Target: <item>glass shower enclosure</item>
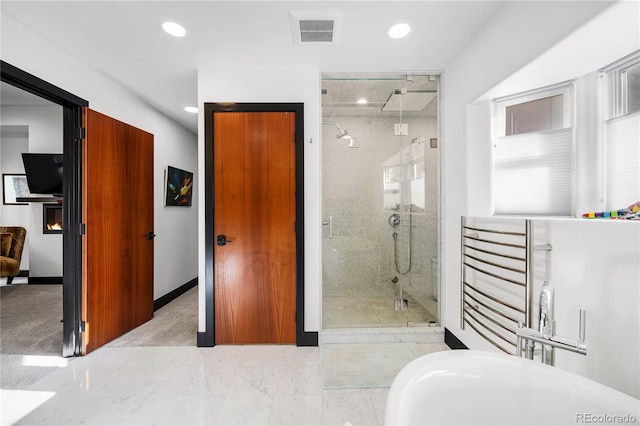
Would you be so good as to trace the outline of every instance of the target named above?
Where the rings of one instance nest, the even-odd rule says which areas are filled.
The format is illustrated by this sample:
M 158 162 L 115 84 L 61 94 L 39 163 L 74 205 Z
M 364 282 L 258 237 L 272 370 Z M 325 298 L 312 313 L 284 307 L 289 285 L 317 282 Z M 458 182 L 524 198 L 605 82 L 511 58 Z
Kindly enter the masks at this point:
M 439 200 L 439 76 L 430 74 L 375 73 L 322 73 L 322 92 L 323 131 L 322 136 L 323 240 L 322 329 L 349 328 L 432 326 L 439 324 L 438 270 L 439 240 L 438 230 Z

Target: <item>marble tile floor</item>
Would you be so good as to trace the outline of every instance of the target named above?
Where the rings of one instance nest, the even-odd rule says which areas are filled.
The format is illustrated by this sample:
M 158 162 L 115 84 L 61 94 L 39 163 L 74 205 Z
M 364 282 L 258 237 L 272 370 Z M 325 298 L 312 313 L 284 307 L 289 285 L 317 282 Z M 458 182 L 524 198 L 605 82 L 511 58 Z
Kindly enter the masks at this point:
M 150 424 L 211 425 L 382 425 L 388 387 L 365 388 L 323 389 L 321 382 L 321 348 L 265 345 L 221 346 L 211 348 L 147 346 L 143 347 L 103 347 L 84 357 L 71 360 L 36 382 L 21 389 L 2 389 L 0 401 L 0 424 L 51 425 L 146 425 Z M 444 343 L 415 344 L 420 354 L 449 349 Z M 375 376 L 376 368 L 362 369 Z M 362 351 L 362 346 L 353 344 L 354 352 Z M 342 353 L 348 352 L 348 345 L 340 345 Z M 394 343 L 389 343 L 390 352 L 394 352 Z
M 428 311 L 407 294 L 409 310 L 395 310 L 394 298 L 387 297 L 383 298 L 359 297 L 355 298 L 337 297 L 323 297 L 323 329 L 333 328 L 403 327 L 409 322 L 424 324 L 437 320 L 436 316 Z
M 407 364 L 423 354 L 416 343 L 396 343 L 392 345 L 383 343 L 367 343 L 365 344 L 328 344 L 320 346 L 321 374 L 321 381 L 323 389 L 374 388 L 388 388 L 399 371 Z

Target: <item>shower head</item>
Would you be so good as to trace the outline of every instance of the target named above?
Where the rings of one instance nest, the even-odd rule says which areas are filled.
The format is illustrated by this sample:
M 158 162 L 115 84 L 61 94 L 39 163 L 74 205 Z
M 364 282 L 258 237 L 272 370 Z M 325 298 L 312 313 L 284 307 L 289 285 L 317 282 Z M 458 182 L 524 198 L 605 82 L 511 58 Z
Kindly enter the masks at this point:
M 346 130 L 341 129 L 341 128 L 338 123 L 331 121 L 323 121 L 323 124 L 332 125 L 336 127 L 338 131 L 335 138 L 339 139 L 346 138 L 347 134 L 348 136 L 348 131 Z
M 340 129 L 338 125 L 336 123 L 336 125 L 338 128 L 338 133 L 336 134 L 336 138 L 339 139 L 346 138 L 347 134 L 348 136 L 348 132 L 349 131 Z
M 349 135 L 347 130 L 340 127 L 338 123 L 331 121 L 323 121 L 323 124 L 330 125 L 332 125 L 336 127 L 338 132 L 337 131 L 336 138 L 339 139 L 343 139 L 348 141 L 348 144 L 349 148 L 356 148 L 360 147 L 356 140 Z

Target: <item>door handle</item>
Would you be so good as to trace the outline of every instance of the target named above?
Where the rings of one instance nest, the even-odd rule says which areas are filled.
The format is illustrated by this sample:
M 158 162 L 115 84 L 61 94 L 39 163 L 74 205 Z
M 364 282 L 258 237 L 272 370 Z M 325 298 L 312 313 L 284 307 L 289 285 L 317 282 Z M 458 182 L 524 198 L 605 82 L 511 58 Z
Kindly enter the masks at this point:
M 324 226 L 328 225 L 329 227 L 329 239 L 332 239 L 333 233 L 333 217 L 331 216 L 329 216 L 329 220 L 327 221 L 322 221 L 322 225 Z
M 225 244 L 230 243 L 233 241 L 231 240 L 227 240 L 227 239 L 226 235 L 222 234 L 217 236 L 217 245 L 222 246 L 227 245 Z
M 153 240 L 156 236 L 156 235 L 153 231 L 149 231 L 147 234 L 147 239 L 149 240 Z

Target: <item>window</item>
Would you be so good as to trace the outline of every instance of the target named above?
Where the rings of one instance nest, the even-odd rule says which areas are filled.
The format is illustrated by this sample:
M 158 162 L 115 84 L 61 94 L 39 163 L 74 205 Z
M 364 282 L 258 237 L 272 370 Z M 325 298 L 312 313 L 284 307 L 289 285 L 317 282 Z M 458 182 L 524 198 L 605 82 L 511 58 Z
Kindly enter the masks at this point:
M 572 111 L 573 97 L 573 83 L 565 83 L 535 91 L 494 100 L 494 121 L 493 180 L 494 210 L 495 214 L 552 215 L 566 216 L 572 214 L 573 196 L 573 115 Z
M 637 52 L 609 66 L 602 70 L 607 79 L 607 119 L 612 119 L 640 111 L 640 52 Z
M 507 136 L 532 132 L 556 129 L 563 127 L 563 115 L 564 95 L 561 94 L 512 105 L 505 107 L 505 119 L 506 123 L 505 134 Z
M 620 209 L 640 200 L 640 52 L 637 52 L 601 70 L 605 81 L 605 109 L 606 113 L 604 129 L 605 157 L 604 161 L 606 210 L 613 210 Z

